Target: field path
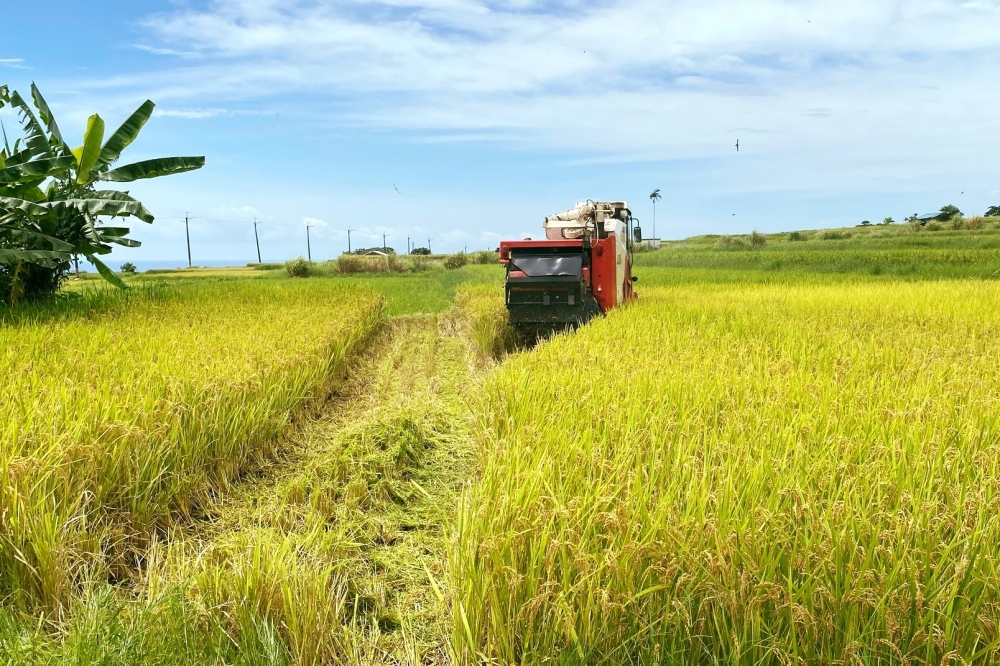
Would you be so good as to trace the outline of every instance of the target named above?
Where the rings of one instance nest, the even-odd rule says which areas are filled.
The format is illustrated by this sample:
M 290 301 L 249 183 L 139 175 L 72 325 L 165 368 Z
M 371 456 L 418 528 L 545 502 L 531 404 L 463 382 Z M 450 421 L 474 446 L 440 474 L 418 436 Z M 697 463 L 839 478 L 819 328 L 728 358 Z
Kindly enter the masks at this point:
M 293 437 L 287 453 L 206 507 L 201 520 L 177 534 L 151 558 L 149 588 L 152 593 L 180 585 L 209 612 L 218 613 L 235 641 L 246 641 L 245 628 L 266 619 L 272 633 L 281 636 L 274 661 L 298 663 L 440 663 L 446 661 L 445 641 L 451 627 L 440 594 L 445 576 L 448 536 L 462 489 L 474 475 L 475 459 L 466 397 L 482 364 L 460 327 L 444 314 L 395 317 L 351 369 L 342 391 Z

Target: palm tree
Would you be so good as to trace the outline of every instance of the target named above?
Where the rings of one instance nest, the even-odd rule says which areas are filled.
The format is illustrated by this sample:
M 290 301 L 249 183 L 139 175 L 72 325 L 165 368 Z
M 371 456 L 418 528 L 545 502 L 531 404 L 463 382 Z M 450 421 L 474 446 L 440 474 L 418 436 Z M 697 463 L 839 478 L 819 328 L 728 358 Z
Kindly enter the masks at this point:
M 653 190 L 649 196 L 653 204 L 653 238 L 657 238 L 655 230 L 655 208 L 657 200 L 661 199 L 660 190 L 659 188 Z

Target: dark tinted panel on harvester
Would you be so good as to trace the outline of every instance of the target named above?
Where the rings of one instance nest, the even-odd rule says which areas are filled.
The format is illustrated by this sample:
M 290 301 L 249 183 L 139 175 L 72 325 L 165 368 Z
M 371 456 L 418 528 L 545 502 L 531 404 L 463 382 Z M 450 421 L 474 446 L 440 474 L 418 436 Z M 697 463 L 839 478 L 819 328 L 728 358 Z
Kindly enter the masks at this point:
M 511 262 L 517 269 L 522 271 L 529 277 L 564 276 L 571 276 L 580 277 L 582 268 L 583 258 L 582 253 L 568 256 L 515 256 L 511 258 Z

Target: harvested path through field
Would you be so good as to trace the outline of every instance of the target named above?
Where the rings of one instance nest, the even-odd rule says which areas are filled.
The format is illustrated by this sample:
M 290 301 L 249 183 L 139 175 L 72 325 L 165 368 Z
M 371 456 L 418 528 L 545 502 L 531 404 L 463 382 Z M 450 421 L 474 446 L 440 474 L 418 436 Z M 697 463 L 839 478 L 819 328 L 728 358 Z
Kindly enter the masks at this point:
M 474 474 L 475 456 L 466 399 L 481 362 L 461 329 L 447 315 L 418 315 L 392 319 L 367 353 L 352 366 L 340 397 L 330 400 L 319 417 L 295 435 L 289 453 L 205 508 L 205 518 L 152 553 L 148 579 L 151 594 L 179 586 L 237 642 L 266 648 L 265 663 L 444 663 L 450 623 L 442 596 L 450 530 L 461 492 Z

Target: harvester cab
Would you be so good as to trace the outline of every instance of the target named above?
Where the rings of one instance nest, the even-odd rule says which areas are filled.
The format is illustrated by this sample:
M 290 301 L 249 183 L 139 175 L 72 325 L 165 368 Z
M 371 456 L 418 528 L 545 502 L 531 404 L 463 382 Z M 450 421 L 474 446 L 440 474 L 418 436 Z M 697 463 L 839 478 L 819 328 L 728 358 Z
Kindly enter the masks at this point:
M 626 202 L 599 202 L 587 201 L 576 204 L 575 208 L 544 218 L 545 240 L 501 241 L 499 252 L 500 262 L 506 266 L 506 301 L 510 323 L 515 329 L 538 332 L 579 325 L 635 297 L 632 254 L 633 218 Z

